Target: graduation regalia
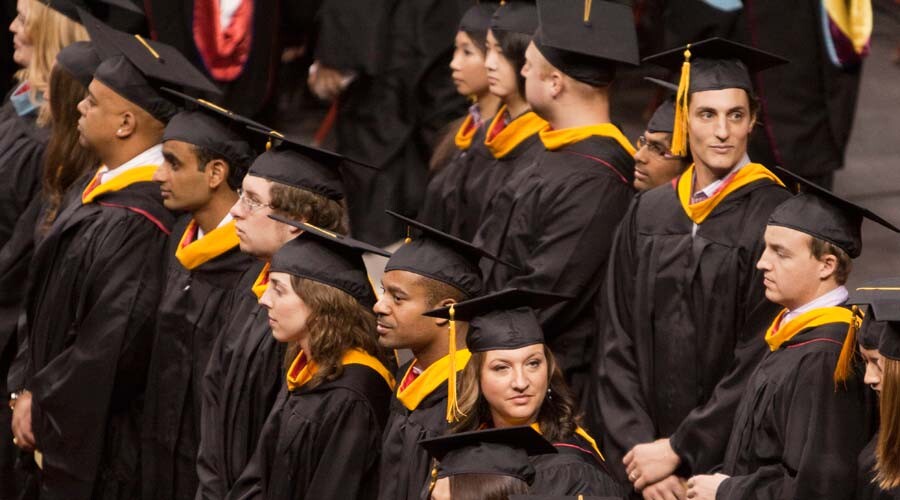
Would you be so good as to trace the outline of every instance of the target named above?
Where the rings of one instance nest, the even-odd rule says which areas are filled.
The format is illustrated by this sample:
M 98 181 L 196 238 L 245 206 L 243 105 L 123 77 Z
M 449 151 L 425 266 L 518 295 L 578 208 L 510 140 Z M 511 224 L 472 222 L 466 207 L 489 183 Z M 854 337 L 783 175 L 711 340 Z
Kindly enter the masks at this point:
M 267 420 L 252 459 L 227 498 L 240 499 L 258 498 L 292 500 L 306 498 L 315 499 L 376 498 L 378 480 L 377 469 L 383 429 L 394 380 L 388 369 L 372 354 L 358 348 L 345 351 L 340 361 L 341 372 L 332 377 L 317 379 L 318 365 L 303 352 L 298 353 L 286 375 L 286 385 Z M 370 309 L 376 300 L 362 257 L 364 251 L 386 256 L 390 255 L 367 244 L 273 215 L 276 220 L 304 229 L 303 233 L 283 246 L 273 257 L 271 270 L 320 283 L 344 292 L 354 298 L 362 308 Z
M 23 117 L 11 112 L 0 124 L 0 174 L 5 179 L 0 192 L 0 246 L 5 245 L 10 238 L 18 219 L 39 192 L 43 170 L 43 157 L 50 135 L 49 129 L 37 125 L 36 120 L 37 110 Z

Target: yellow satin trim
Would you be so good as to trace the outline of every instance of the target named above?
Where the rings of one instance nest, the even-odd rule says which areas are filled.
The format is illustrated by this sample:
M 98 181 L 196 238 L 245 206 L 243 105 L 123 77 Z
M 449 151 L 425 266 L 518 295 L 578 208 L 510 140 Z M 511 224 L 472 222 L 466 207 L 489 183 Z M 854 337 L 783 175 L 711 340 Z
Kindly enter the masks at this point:
M 873 14 L 871 0 L 825 0 L 824 5 L 828 15 L 840 30 L 852 43 L 857 54 L 862 53 L 871 38 L 873 27 Z
M 268 278 L 270 266 L 268 261 L 263 268 L 252 286 L 252 290 L 259 300 L 265 292 L 267 288 L 269 283 Z
M 843 323 L 850 324 L 854 317 L 850 310 L 840 307 L 827 307 L 817 309 L 801 314 L 784 325 L 780 325 L 776 332 L 775 328 L 787 312 L 786 308 L 780 312 L 766 332 L 765 339 L 771 351 L 776 351 L 783 344 L 805 329 L 832 323 Z
M 231 221 L 224 225 L 217 228 L 183 247 L 185 240 L 196 230 L 197 224 L 193 218 L 188 225 L 179 242 L 175 255 L 181 264 L 188 270 L 192 270 L 234 248 L 240 243 L 236 232 L 235 221 Z
M 354 364 L 362 365 L 371 369 L 384 379 L 385 382 L 393 391 L 394 387 L 394 380 L 388 369 L 376 358 L 361 350 L 357 349 L 351 349 L 342 356 L 341 363 L 344 366 Z M 310 360 L 298 374 L 292 376 L 294 369 L 299 362 L 303 355 L 302 350 L 295 358 L 286 376 L 287 385 L 289 390 L 293 391 L 305 385 L 314 377 L 318 370 L 317 364 Z
M 450 363 L 450 354 L 438 360 L 418 375 L 415 380 L 402 390 L 397 392 L 397 399 L 410 411 L 415 410 L 422 401 L 443 383 L 448 380 Z M 455 352 L 455 363 L 457 371 L 463 370 L 472 355 L 468 349 L 460 349 Z M 405 380 L 409 373 L 415 365 L 415 360 L 401 379 Z
M 473 115 L 468 114 L 455 135 L 455 145 L 461 150 L 466 150 L 470 148 L 472 142 L 478 127 L 473 126 Z
M 514 119 L 495 136 L 489 140 L 488 137 L 498 122 L 503 120 L 506 109 L 505 104 L 495 116 L 488 128 L 484 143 L 495 158 L 503 158 L 524 141 L 533 135 L 549 128 L 549 124 L 532 111 L 527 112 Z
M 700 224 L 710 215 L 717 205 L 729 195 L 738 189 L 753 182 L 764 179 L 768 179 L 782 186 L 785 186 L 778 177 L 761 164 L 749 163 L 741 168 L 725 186 L 712 196 L 700 202 L 691 204 L 692 191 L 695 166 L 692 164 L 681 176 L 678 181 L 677 190 L 678 197 L 682 207 L 688 217 L 696 224 Z
M 540 137 L 546 149 L 553 151 L 561 148 L 567 145 L 575 143 L 592 136 L 602 136 L 611 138 L 615 140 L 632 156 L 636 153 L 634 146 L 615 125 L 608 123 L 600 124 L 556 130 L 553 130 L 548 128 L 539 132 Z
M 578 426 L 575 433 L 583 438 L 590 444 L 592 448 L 605 463 L 605 458 L 599 449 L 595 440 L 584 429 Z M 530 425 L 534 430 L 543 435 L 539 423 L 536 422 Z
M 96 198 L 106 193 L 118 191 L 138 182 L 143 182 L 152 181 L 152 177 L 159 166 L 153 165 L 146 165 L 137 167 L 130 169 L 91 189 L 95 182 L 102 174 L 109 171 L 102 172 L 98 171 L 91 182 L 82 194 L 82 203 L 85 204 L 91 203 Z

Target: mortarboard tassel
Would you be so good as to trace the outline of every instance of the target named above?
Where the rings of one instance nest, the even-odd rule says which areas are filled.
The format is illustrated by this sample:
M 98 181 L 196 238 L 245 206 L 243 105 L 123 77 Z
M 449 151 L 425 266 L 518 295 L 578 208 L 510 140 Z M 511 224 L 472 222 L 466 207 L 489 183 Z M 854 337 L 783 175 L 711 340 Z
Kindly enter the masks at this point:
M 153 49 L 145 39 L 139 34 L 135 34 L 134 36 L 151 54 L 154 58 L 162 62 L 161 58 L 157 51 Z
M 679 84 L 676 96 L 675 116 L 672 137 L 672 153 L 677 156 L 687 156 L 687 150 L 688 95 L 690 83 L 690 44 L 688 44 L 684 54 L 685 61 L 682 66 Z
M 592 0 L 585 0 L 584 5 L 584 11 L 583 20 L 584 24 L 589 25 L 590 21 L 590 17 L 592 2 Z
M 862 323 L 863 319 L 863 314 L 855 304 L 852 308 L 852 318 L 840 354 L 834 373 L 833 377 L 835 384 L 842 383 L 848 379 L 850 374 L 853 356 L 856 351 L 856 334 Z
M 457 421 L 459 416 L 465 415 L 459 408 L 457 397 L 457 385 L 456 358 L 456 336 L 455 313 L 455 306 L 451 304 L 449 310 L 449 372 L 447 385 L 448 391 L 448 399 L 446 417 L 447 423 L 452 423 Z
M 410 228 L 411 227 L 407 226 L 406 238 L 404 240 L 404 244 L 408 244 L 412 242 L 412 239 L 410 235 Z

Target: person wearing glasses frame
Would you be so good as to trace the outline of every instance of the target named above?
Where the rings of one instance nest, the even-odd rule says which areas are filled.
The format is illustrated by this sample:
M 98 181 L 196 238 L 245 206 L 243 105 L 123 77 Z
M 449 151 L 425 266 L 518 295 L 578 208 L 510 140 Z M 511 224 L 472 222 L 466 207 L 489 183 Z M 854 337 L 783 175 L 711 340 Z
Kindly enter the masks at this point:
M 670 151 L 674 118 L 674 112 L 675 102 L 674 97 L 669 97 L 659 105 L 652 116 L 643 135 L 639 136 L 635 142 L 637 151 L 634 155 L 635 163 L 635 170 L 633 186 L 637 191 L 645 191 L 666 183 L 678 176 L 690 165 L 691 160 L 690 151 L 683 156 L 675 155 Z

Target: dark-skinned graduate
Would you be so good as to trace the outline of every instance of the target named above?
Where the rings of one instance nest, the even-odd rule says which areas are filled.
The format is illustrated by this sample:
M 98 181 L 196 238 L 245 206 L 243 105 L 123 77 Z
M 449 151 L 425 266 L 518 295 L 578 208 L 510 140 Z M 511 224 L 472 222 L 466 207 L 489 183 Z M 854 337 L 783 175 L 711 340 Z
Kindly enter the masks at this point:
M 273 338 L 266 310 L 258 302 L 268 285 L 269 261 L 284 244 L 300 234 L 301 229 L 267 217 L 273 214 L 308 223 L 334 233 L 344 233 L 344 190 L 342 172 L 350 162 L 335 153 L 307 146 L 277 132 L 255 128 L 272 147 L 255 159 L 243 180 L 240 195 L 230 212 L 234 219 L 241 251 L 256 258 L 259 262 L 245 273 L 243 282 L 213 347 L 204 377 L 201 416 L 201 439 L 198 461 L 199 486 L 197 498 L 222 499 L 231 489 L 246 467 L 257 445 L 260 433 L 283 383 L 285 348 Z
M 428 479 L 430 459 L 425 451 L 416 444 L 421 440 L 446 434 L 454 417 L 453 408 L 456 401 L 457 373 L 464 368 L 471 355 L 465 347 L 466 323 L 422 316 L 424 312 L 475 297 L 484 292 L 478 263 L 483 258 L 492 259 L 496 257 L 465 241 L 414 220 L 388 212 L 407 226 L 405 243 L 388 259 L 382 279 L 383 293 L 374 307 L 380 344 L 387 349 L 409 349 L 415 357 L 400 367 L 397 373 L 397 387 L 391 402 L 389 419 L 385 430 L 380 472 L 379 500 L 417 500 Z
M 172 94 L 190 108 L 170 119 L 163 135 L 163 163 L 154 175 L 166 207 L 173 211 L 186 213 L 176 223 L 167 248 L 166 282 L 158 312 L 142 424 L 142 498 L 149 499 L 193 498 L 198 486 L 196 458 L 200 440 L 201 383 L 214 341 L 222 330 L 235 295 L 244 291 L 242 277 L 256 261 L 253 257 L 240 251 L 235 222 L 229 211 L 239 198 L 237 192 L 252 160 L 264 149 L 266 140 L 246 127 L 247 120 L 219 106 L 181 94 Z
M 814 498 L 826 500 L 851 499 L 855 493 L 858 456 L 875 431 L 875 394 L 864 384 L 864 367 L 855 352 L 859 318 L 847 304 L 848 292 L 845 286 L 854 260 L 862 254 L 862 223 L 865 218 L 898 233 L 899 229 L 881 217 L 779 167 L 778 174 L 800 187 L 800 193 L 779 205 L 769 218 L 765 234 L 765 250 L 757 265 L 763 272 L 767 298 L 783 307 L 765 332 L 766 353 L 743 390 L 722 465 L 712 472 L 688 479 L 688 498 L 725 500 L 746 499 Z
M 632 13 L 628 6 L 603 1 L 563 3 L 547 1 L 538 3 L 539 26 L 525 53 L 525 95 L 532 110 L 551 125 L 538 134 L 544 149 L 520 174 L 510 178 L 496 194 L 473 242 L 518 267 L 502 267 L 483 260 L 482 270 L 488 292 L 511 287 L 543 290 L 572 295 L 576 299 L 542 310 L 539 315 L 548 341 L 579 401 L 590 364 L 590 350 L 598 334 L 599 313 L 595 305 L 606 271 L 606 263 L 616 226 L 624 215 L 633 194 L 634 147 L 610 119 L 610 90 L 618 65 L 636 65 L 639 60 Z
M 376 320 L 372 310 L 376 297 L 362 257 L 365 252 L 385 256 L 390 254 L 367 244 L 285 218 L 279 219 L 303 231 L 298 237 L 286 243 L 273 257 L 270 269 L 270 284 L 259 302 L 267 309 L 273 337 L 279 342 L 287 343 L 291 364 L 285 375 L 285 385 L 265 424 L 252 459 L 227 498 L 232 499 L 315 500 L 374 499 L 378 493 L 378 469 L 382 437 L 394 384 L 392 370 L 386 366 L 387 352 L 379 346 L 375 330 Z
M 173 48 L 109 28 L 84 12 L 82 18 L 102 62 L 97 68 L 85 98 L 79 105 L 81 142 L 95 150 L 103 165 L 77 189 L 80 199 L 68 205 L 34 251 L 25 304 L 25 337 L 15 363 L 22 366 L 9 388 L 17 393 L 13 418 L 13 431 L 26 463 L 37 477 L 38 498 L 95 499 L 132 498 L 138 493 L 139 415 L 160 293 L 163 287 L 165 243 L 174 221 L 151 177 L 162 162 L 161 143 L 165 123 L 177 112 L 177 106 L 159 92 L 162 85 L 213 93 L 216 89 Z
M 763 234 L 768 217 L 777 205 L 791 195 L 773 172 L 747 158 L 747 141 L 755 122 L 757 104 L 750 75 L 783 62 L 781 58 L 721 39 L 711 39 L 650 57 L 646 61 L 675 69 L 683 67 L 676 102 L 672 154 L 683 155 L 689 149 L 695 163 L 673 181 L 637 195 L 617 232 L 605 292 L 606 320 L 594 359 L 595 381 L 589 414 L 591 429 L 607 437 L 603 449 L 615 474 L 649 494 L 683 492 L 682 478 L 720 463 L 733 416 L 744 385 L 765 350 L 758 340 L 778 309 L 765 298 L 761 272 L 754 265 L 764 250 Z

